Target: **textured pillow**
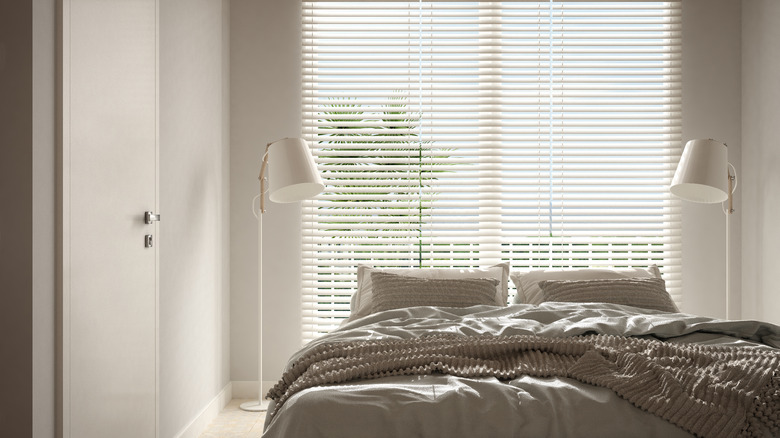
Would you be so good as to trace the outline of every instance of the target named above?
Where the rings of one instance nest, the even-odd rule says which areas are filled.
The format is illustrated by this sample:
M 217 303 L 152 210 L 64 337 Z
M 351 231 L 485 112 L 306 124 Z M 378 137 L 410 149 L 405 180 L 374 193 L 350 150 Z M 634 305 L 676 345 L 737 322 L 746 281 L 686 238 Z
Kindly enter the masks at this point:
M 373 288 L 372 313 L 394 309 L 419 306 L 466 307 L 477 305 L 496 305 L 495 296 L 498 280 L 493 278 L 441 279 L 412 277 L 380 272 L 372 272 L 371 277 Z
M 509 263 L 502 263 L 486 268 L 391 268 L 382 269 L 364 265 L 359 265 L 357 275 L 357 290 L 351 300 L 351 320 L 365 316 L 371 313 L 372 307 L 372 287 L 371 274 L 375 272 L 384 272 L 419 278 L 455 279 L 474 278 L 494 278 L 499 281 L 496 287 L 494 305 L 507 306 L 508 294 Z
M 613 268 L 557 269 L 537 270 L 526 272 L 513 272 L 510 276 L 518 291 L 513 300 L 513 304 L 539 304 L 544 301 L 538 282 L 546 280 L 584 280 L 630 278 L 636 277 L 643 278 L 661 278 L 660 272 L 655 264 L 647 268 Z
M 664 280 L 659 278 L 624 278 L 622 279 L 575 280 L 547 280 L 539 282 L 544 301 L 576 302 L 583 303 L 599 302 L 626 305 L 647 309 L 675 312 L 679 311 L 666 290 Z

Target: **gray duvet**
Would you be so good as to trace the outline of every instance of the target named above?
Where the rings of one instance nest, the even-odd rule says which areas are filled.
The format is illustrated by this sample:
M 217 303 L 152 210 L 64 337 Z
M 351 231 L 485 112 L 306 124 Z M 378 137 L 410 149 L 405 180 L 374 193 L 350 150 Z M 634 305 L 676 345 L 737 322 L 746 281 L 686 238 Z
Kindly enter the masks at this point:
M 265 437 L 363 436 L 372 437 L 467 437 L 478 436 L 501 437 L 558 437 L 691 436 L 686 431 L 665 420 L 636 407 L 610 389 L 589 385 L 568 377 L 536 377 L 525 375 L 500 380 L 495 377 L 460 377 L 436 373 L 427 375 L 406 375 L 349 381 L 336 385 L 314 386 L 291 394 L 267 419 Z M 291 366 L 331 343 L 364 340 L 396 340 L 418 338 L 436 333 L 467 337 L 490 335 L 506 336 L 537 335 L 556 338 L 595 334 L 629 336 L 688 344 L 741 346 L 747 349 L 762 349 L 775 356 L 780 346 L 780 329 L 772 325 L 749 321 L 723 321 L 683 314 L 673 314 L 618 305 L 546 303 L 539 306 L 518 305 L 502 308 L 483 306 L 463 309 L 422 307 L 387 311 L 347 323 L 339 329 L 311 343 L 290 360 Z M 773 430 L 763 429 L 758 433 L 772 437 Z M 780 415 L 772 406 L 767 415 Z M 281 388 L 292 382 L 282 382 Z

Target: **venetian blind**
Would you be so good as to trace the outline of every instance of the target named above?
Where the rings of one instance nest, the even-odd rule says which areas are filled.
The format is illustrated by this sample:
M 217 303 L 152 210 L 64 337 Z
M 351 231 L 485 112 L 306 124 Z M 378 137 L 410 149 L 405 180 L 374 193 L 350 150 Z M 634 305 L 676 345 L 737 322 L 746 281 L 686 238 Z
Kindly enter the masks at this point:
M 385 267 L 478 267 L 509 260 L 513 270 L 558 267 L 642 267 L 657 263 L 676 302 L 680 302 L 681 259 L 680 208 L 667 191 L 681 148 L 681 11 L 679 2 L 531 1 L 507 2 L 303 2 L 303 132 L 312 149 L 326 184 L 325 192 L 303 206 L 303 337 L 306 342 L 337 326 L 349 313 L 349 300 L 355 290 L 357 264 Z

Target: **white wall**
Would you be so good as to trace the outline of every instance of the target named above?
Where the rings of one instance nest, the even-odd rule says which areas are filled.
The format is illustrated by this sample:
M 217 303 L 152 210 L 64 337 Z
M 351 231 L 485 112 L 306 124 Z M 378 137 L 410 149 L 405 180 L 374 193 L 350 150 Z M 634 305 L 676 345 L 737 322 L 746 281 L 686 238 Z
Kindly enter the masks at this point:
M 230 382 L 229 355 L 230 348 L 229 239 L 229 199 L 228 64 L 228 34 L 229 2 L 209 0 L 160 0 L 159 48 L 160 212 L 162 218 L 158 240 L 160 249 L 159 362 L 160 437 L 176 437 Z
M 301 69 L 300 2 L 285 0 L 232 0 L 231 5 L 231 301 L 231 376 L 233 381 L 257 381 L 258 222 L 251 213 L 252 198 L 259 193 L 258 175 L 261 159 L 266 143 L 285 137 L 300 137 L 301 119 L 300 108 L 301 102 L 300 79 Z M 286 360 L 300 345 L 300 206 L 296 204 L 269 204 L 263 222 L 264 253 L 263 310 L 264 331 L 263 335 L 264 381 L 275 381 L 280 376 Z
M 741 176 L 741 131 L 740 108 L 741 71 L 740 62 L 740 0 L 684 0 L 683 5 L 683 142 L 698 138 L 712 138 L 728 144 L 729 160 Z M 726 273 L 726 216 L 722 213 L 720 204 L 698 204 L 683 202 L 683 311 L 712 317 L 725 317 Z M 729 218 L 730 240 L 730 264 L 731 318 L 739 318 L 741 263 L 741 231 L 742 199 L 739 186 L 735 195 L 735 213 Z
M 231 376 L 234 381 L 256 380 L 256 271 L 257 261 L 255 220 L 249 212 L 250 199 L 258 193 L 257 174 L 263 144 L 281 137 L 297 135 L 300 125 L 300 3 L 281 0 L 232 0 L 231 7 L 231 230 L 232 251 Z M 730 160 L 741 174 L 740 75 L 740 0 L 684 0 L 683 8 L 683 139 L 714 138 L 728 143 Z M 267 274 L 264 283 L 264 381 L 272 381 L 278 378 L 287 359 L 300 342 L 299 252 L 300 226 L 299 207 L 270 204 L 265 219 L 264 270 Z M 685 203 L 683 207 L 683 265 L 684 311 L 718 317 L 725 317 L 725 267 L 726 263 L 725 218 L 718 205 L 700 205 Z M 731 250 L 732 318 L 737 317 L 739 312 L 741 199 L 737 192 L 736 214 L 731 217 Z
M 742 192 L 744 197 L 743 242 L 743 254 L 742 301 L 744 317 L 766 320 L 780 325 L 780 293 L 775 278 L 780 268 L 780 162 L 780 3 L 776 0 L 748 0 L 742 2 L 742 63 L 742 133 L 743 153 Z

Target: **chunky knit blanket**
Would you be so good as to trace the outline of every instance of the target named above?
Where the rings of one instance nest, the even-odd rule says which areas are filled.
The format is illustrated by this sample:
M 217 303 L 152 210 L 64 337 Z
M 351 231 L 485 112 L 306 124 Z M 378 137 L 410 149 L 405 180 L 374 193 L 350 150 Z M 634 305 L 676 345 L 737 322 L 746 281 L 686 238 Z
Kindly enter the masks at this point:
M 525 375 L 540 377 L 567 377 L 589 384 L 608 388 L 634 405 L 701 437 L 763 436 L 769 433 L 773 436 L 780 434 L 780 351 L 762 348 L 669 343 L 650 339 L 601 335 L 566 337 L 543 337 L 531 335 L 485 336 L 466 337 L 452 334 L 436 334 L 414 339 L 388 339 L 338 342 L 317 345 L 290 365 L 279 382 L 267 395 L 277 402 L 271 416 L 295 393 L 310 387 L 391 376 L 441 373 L 464 377 L 495 377 L 501 380 L 510 380 Z

